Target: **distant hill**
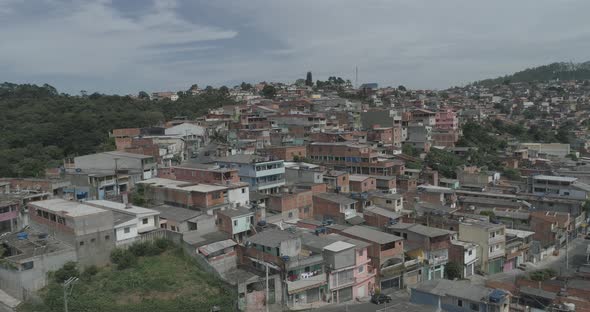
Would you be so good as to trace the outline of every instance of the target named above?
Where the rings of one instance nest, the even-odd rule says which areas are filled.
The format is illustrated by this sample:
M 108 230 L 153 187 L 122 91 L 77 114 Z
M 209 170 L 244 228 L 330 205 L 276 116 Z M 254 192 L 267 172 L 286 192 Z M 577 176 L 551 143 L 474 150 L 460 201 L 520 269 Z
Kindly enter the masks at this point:
M 574 79 L 579 80 L 583 80 L 590 79 L 590 61 L 582 63 L 572 63 L 560 62 L 527 69 L 514 73 L 514 74 L 492 79 L 487 79 L 476 82 L 473 84 L 487 86 L 511 82 L 522 82 L 545 81 L 553 80 L 557 79 L 562 80 L 570 80 Z

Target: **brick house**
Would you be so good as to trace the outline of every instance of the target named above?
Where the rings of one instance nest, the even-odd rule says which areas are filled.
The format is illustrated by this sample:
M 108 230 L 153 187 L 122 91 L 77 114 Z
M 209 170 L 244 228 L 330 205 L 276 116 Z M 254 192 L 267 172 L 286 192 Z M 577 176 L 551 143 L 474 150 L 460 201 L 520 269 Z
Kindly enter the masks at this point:
M 352 192 L 361 193 L 373 191 L 377 189 L 377 185 L 376 180 L 374 177 L 363 175 L 356 175 L 354 174 L 349 176 L 350 184 L 350 191 Z
M 292 188 L 285 192 L 274 194 L 270 194 L 267 207 L 268 210 L 275 211 L 282 214 L 284 218 L 288 219 L 292 218 L 297 215 L 299 219 L 303 219 L 312 218 L 314 214 L 313 211 L 313 190 L 305 190 Z

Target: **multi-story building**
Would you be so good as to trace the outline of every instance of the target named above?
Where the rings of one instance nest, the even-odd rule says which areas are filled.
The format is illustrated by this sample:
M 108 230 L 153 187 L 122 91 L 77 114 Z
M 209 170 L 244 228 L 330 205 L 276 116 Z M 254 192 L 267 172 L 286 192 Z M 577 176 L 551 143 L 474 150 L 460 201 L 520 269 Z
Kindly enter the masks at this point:
M 475 267 L 478 259 L 477 254 L 477 244 L 470 242 L 463 241 L 457 240 L 451 240 L 451 246 L 449 250 L 449 259 L 454 262 L 460 265 L 463 269 L 461 273 L 461 277 L 464 278 L 471 276 L 475 274 Z
M 530 192 L 537 196 L 556 197 L 565 199 L 580 200 L 586 200 L 590 191 L 590 185 L 576 181 L 579 179 L 572 177 L 549 176 L 545 175 L 536 175 L 529 178 Z
M 273 146 L 265 148 L 263 153 L 266 155 L 271 156 L 275 159 L 281 159 L 285 161 L 295 161 L 305 159 L 307 154 L 307 150 L 306 146 L 302 145 L 294 145 L 292 146 Z
M 313 209 L 313 190 L 306 190 L 291 188 L 285 192 L 270 194 L 267 206 L 266 205 L 267 211 L 274 211 L 281 214 L 285 220 L 296 218 L 303 219 L 312 218 L 314 214 Z
M 308 157 L 311 161 L 328 166 L 332 167 L 337 170 L 343 170 L 353 174 L 378 175 L 390 176 L 395 174 L 394 162 L 389 160 L 381 160 L 377 152 L 367 145 L 350 142 L 339 142 L 329 143 L 315 142 L 308 145 Z
M 530 214 L 530 229 L 534 232 L 533 239 L 540 242 L 543 247 L 555 246 L 559 248 L 565 243 L 567 235 L 573 230 L 574 226 L 573 221 L 569 213 L 553 211 L 532 211 Z
M 291 162 L 284 162 L 285 168 L 286 184 L 291 185 L 299 183 L 324 183 L 324 170 L 320 166 L 313 164 L 298 162 L 299 163 Z
M 349 176 L 350 184 L 350 191 L 353 193 L 364 193 L 377 190 L 376 179 L 373 177 L 365 175 L 360 175 L 354 174 Z
M 238 207 L 236 208 L 230 208 L 217 211 L 217 224 L 219 229 L 223 232 L 229 234 L 231 238 L 239 242 L 241 242 L 244 238 L 250 234 L 254 226 L 258 220 L 255 219 L 255 211 L 242 207 Z
M 425 152 L 429 152 L 430 148 L 432 145 L 432 127 L 428 125 L 418 124 L 410 124 L 407 128 L 408 134 L 405 143 L 413 146 L 417 150 Z
M 474 243 L 478 245 L 477 249 L 478 264 L 482 272 L 489 274 L 493 274 L 502 272 L 505 258 L 505 245 L 506 241 L 505 234 L 505 225 L 500 224 L 496 224 L 480 221 L 471 221 L 459 223 L 459 240 Z
M 450 109 L 445 110 L 436 112 L 435 117 L 435 123 L 434 125 L 436 130 L 457 130 L 459 123 L 458 119 L 457 114 Z
M 17 200 L 0 198 L 0 234 L 8 232 L 12 232 L 20 229 L 23 222 L 19 222 L 19 216 L 21 212 L 20 206 Z
M 229 198 L 228 189 L 226 186 L 200 183 L 193 183 L 168 179 L 157 178 L 146 180 L 138 183 L 141 187 L 145 188 L 144 194 L 146 194 L 146 198 L 156 204 L 165 204 L 180 207 L 204 210 L 219 209 L 231 206 Z M 246 188 L 243 188 L 244 195 L 250 196 Z M 233 206 L 239 206 L 235 201 Z M 238 192 L 242 192 L 240 189 Z
M 422 261 L 426 272 L 425 276 L 427 280 L 438 279 L 444 278 L 445 267 L 449 259 L 449 249 L 451 242 L 451 237 L 456 233 L 447 230 L 411 223 L 395 223 L 387 227 L 387 232 L 404 238 L 404 243 L 406 252 L 410 257 L 418 259 Z
M 396 212 L 400 212 L 403 208 L 403 196 L 399 194 L 392 194 L 373 192 L 368 195 L 368 200 L 374 205 Z
M 215 162 L 223 168 L 237 168 L 239 171 L 240 181 L 249 183 L 250 187 L 250 190 L 270 194 L 279 192 L 280 188 L 285 185 L 285 169 L 283 160 L 271 160 L 267 157 L 263 157 L 254 155 L 233 155 L 217 159 Z
M 396 177 L 394 176 L 373 176 L 376 180 L 376 189 L 386 193 L 394 194 L 397 193 L 397 188 Z
M 37 229 L 71 245 L 75 248 L 77 260 L 82 266 L 86 266 L 95 265 L 100 266 L 105 265 L 110 262 L 110 255 L 115 246 L 114 217 L 112 211 L 75 201 L 69 201 L 61 199 L 50 199 L 48 200 L 33 202 L 28 204 L 31 227 Z
M 325 172 L 323 176 L 323 180 L 327 185 L 327 189 L 332 192 L 341 193 L 350 193 L 350 187 L 349 174 L 344 171 L 330 170 Z
M 411 112 L 411 121 L 414 123 L 420 123 L 426 126 L 430 126 L 431 127 L 436 125 L 436 113 L 428 110 L 422 109 L 416 109 Z
M 105 210 L 110 210 L 113 212 L 115 227 L 115 237 L 117 246 L 129 245 L 135 242 L 140 236 L 140 235 L 160 228 L 159 212 L 158 211 L 137 206 L 110 201 L 102 200 L 91 200 L 84 203 Z
M 346 197 L 346 196 L 333 193 L 321 193 L 313 195 L 313 214 L 315 219 L 324 220 L 331 220 L 340 224 L 357 216 L 356 206 L 358 202 L 356 200 Z
M 76 171 L 91 172 L 97 172 L 101 171 L 108 172 L 113 172 L 123 170 L 141 173 L 141 179 L 144 180 L 157 176 L 157 163 L 153 156 L 149 156 L 145 155 L 128 153 L 119 151 L 112 151 L 110 152 L 105 152 L 76 157 L 75 156 L 73 165 L 69 165 Z

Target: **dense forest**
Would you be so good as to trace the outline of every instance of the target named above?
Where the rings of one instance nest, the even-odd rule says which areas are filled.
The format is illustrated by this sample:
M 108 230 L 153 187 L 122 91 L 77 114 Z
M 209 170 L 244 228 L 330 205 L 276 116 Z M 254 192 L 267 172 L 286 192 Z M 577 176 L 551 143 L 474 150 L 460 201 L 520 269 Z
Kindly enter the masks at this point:
M 490 86 L 504 83 L 517 82 L 549 81 L 554 79 L 565 80 L 586 80 L 590 79 L 590 60 L 589 62 L 579 63 L 569 63 L 561 62 L 527 69 L 514 73 L 514 74 L 492 79 L 487 79 L 476 82 L 475 84 L 478 85 Z
M 147 99 L 137 99 L 129 96 L 105 95 L 96 93 L 86 96 L 74 96 L 59 93 L 54 87 L 46 84 L 41 86 L 27 84 L 23 85 L 4 83 L 0 85 L 0 143 L 0 176 L 25 177 L 34 177 L 43 176 L 45 168 L 58 166 L 64 157 L 79 155 L 113 149 L 114 145 L 107 134 L 114 128 L 137 127 L 157 125 L 176 116 L 196 117 L 206 113 L 208 109 L 235 103 L 228 97 L 227 88 L 214 89 L 209 87 L 202 94 L 195 96 L 183 93 L 178 100 L 173 102 L 169 100 L 154 101 Z

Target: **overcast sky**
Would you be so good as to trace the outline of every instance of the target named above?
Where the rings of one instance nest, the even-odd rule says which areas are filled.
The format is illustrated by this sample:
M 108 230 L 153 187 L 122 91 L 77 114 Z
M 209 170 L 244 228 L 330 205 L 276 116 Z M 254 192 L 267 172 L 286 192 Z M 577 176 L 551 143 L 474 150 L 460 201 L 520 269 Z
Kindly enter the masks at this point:
M 136 93 L 140 91 L 186 90 L 193 82 L 203 86 L 235 85 L 240 82 L 277 81 L 289 82 L 302 77 L 311 69 L 316 80 L 336 75 L 354 81 L 354 67 L 359 67 L 359 82 L 377 82 L 382 86 L 402 84 L 412 88 L 445 88 L 556 61 L 590 61 L 590 26 L 587 15 L 590 10 L 590 0 L 495 0 L 491 1 L 455 0 L 214 0 L 100 0 L 0 0 L 0 80 L 21 83 L 49 83 L 64 92 Z

